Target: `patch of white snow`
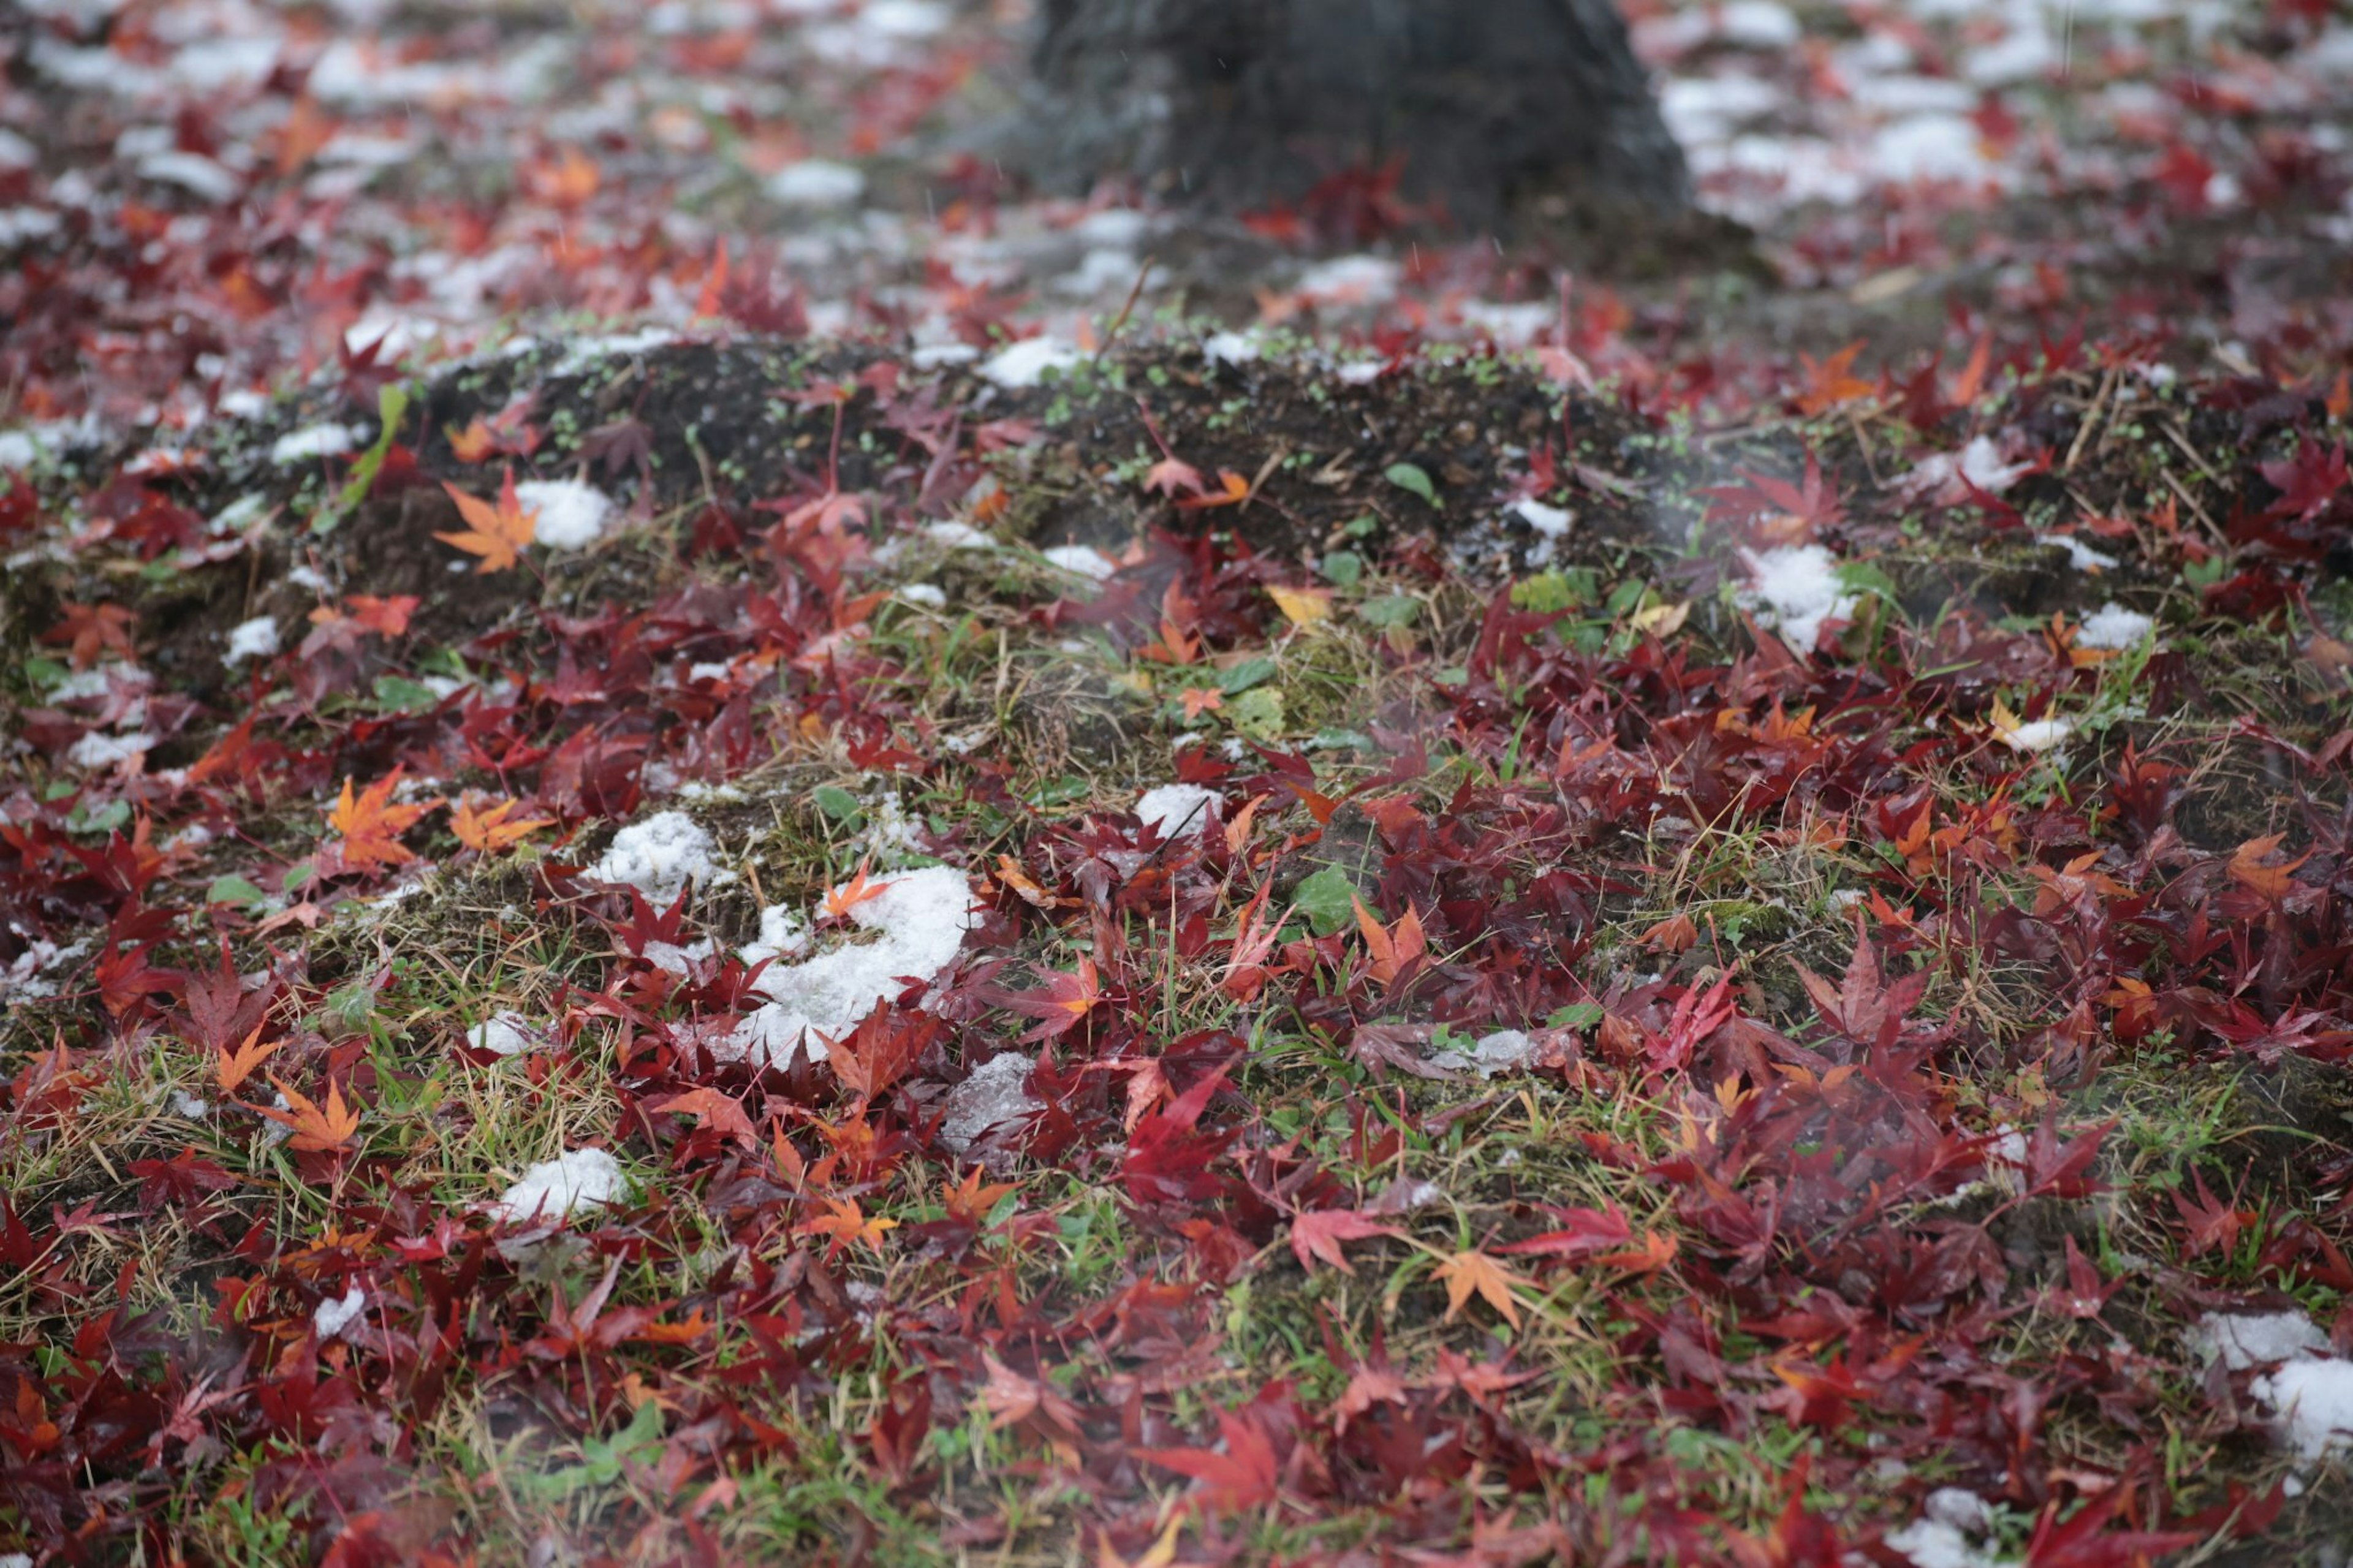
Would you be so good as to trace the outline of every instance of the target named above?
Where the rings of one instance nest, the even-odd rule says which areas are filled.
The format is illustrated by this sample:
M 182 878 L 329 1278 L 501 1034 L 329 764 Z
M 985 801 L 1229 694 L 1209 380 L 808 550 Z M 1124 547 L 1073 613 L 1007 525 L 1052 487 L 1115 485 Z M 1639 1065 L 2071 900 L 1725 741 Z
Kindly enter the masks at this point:
M 845 1037 L 882 1002 L 900 995 L 911 983 L 928 983 L 954 962 L 974 923 L 971 887 L 964 873 L 951 867 L 932 867 L 899 874 L 880 884 L 881 891 L 849 907 L 847 918 L 862 932 L 876 933 L 877 940 L 834 948 L 796 963 L 772 963 L 755 987 L 768 1001 L 718 1046 L 728 1053 L 770 1064 L 787 1061 L 797 1047 L 817 1061 L 829 1055 L 828 1040 Z M 806 950 L 809 940 L 792 910 L 773 907 L 763 911 L 761 942 L 742 952 L 747 964 Z
M 1054 338 L 1042 336 L 1021 340 L 1002 349 L 981 364 L 977 373 L 990 383 L 1011 391 L 1036 388 L 1049 373 L 1064 374 L 1077 367 L 1084 359 L 1077 348 Z
M 364 1289 L 355 1284 L 340 1299 L 322 1300 L 314 1309 L 313 1322 L 315 1334 L 322 1342 L 339 1338 L 361 1317 L 364 1310 L 366 1298 Z
M 1017 1052 L 1006 1052 L 989 1059 L 951 1090 L 945 1101 L 938 1133 L 939 1142 L 952 1152 L 961 1155 L 992 1129 L 1025 1119 L 1043 1109 L 1042 1104 L 1029 1093 L 1026 1083 L 1036 1064 L 1032 1058 Z
M 532 1166 L 489 1207 L 495 1216 L 509 1223 L 551 1222 L 561 1220 L 577 1209 L 609 1205 L 623 1194 L 627 1184 L 619 1163 L 608 1151 L 581 1148 Z
M 586 547 L 601 536 L 614 510 L 611 499 L 594 487 L 576 480 L 531 480 L 515 485 L 517 503 L 527 511 L 536 511 L 534 542 L 556 550 L 575 550 Z
M 2117 650 L 2139 647 L 2154 636 L 2155 623 L 2151 616 L 2109 602 L 2084 620 L 2077 632 L 2076 646 L 2084 648 Z
M 602 857 L 584 873 L 596 881 L 635 887 L 651 902 L 665 907 L 675 901 L 690 879 L 703 889 L 733 879 L 733 874 L 720 867 L 715 858 L 716 843 L 708 832 L 682 812 L 662 812 L 620 829 Z
M 1184 833 L 1203 833 L 1221 818 L 1222 798 L 1212 791 L 1198 785 L 1176 783 L 1156 787 L 1140 797 L 1134 809 L 1138 818 L 1166 841 Z
M 248 659 L 269 658 L 279 652 L 280 645 L 276 617 L 265 615 L 244 621 L 232 627 L 227 635 L 227 645 L 223 655 L 223 665 L 232 668 Z
M 1751 584 L 1738 595 L 1743 605 L 1757 611 L 1761 620 L 1800 654 L 1811 653 L 1826 623 L 1851 618 L 1859 600 L 1845 589 L 1837 575 L 1838 559 L 1825 547 L 1816 543 L 1778 547 L 1760 552 L 1742 552 L 1751 574 Z

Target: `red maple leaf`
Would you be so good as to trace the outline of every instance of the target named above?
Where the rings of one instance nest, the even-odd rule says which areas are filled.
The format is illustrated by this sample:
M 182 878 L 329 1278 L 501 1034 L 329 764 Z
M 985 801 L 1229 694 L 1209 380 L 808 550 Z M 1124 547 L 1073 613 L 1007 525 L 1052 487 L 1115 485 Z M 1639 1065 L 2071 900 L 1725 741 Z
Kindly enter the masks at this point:
M 2176 1191 L 2172 1199 L 2187 1227 L 2187 1257 L 2195 1258 L 2218 1248 L 2227 1253 L 2236 1243 L 2249 1216 L 2212 1195 L 2200 1173 L 2193 1172 L 2196 1199 Z
M 1042 991 L 1011 994 L 1005 998 L 1006 1005 L 1042 1021 L 1021 1037 L 1026 1043 L 1058 1037 L 1071 1031 L 1103 998 L 1098 972 L 1092 959 L 1082 957 L 1076 973 L 1051 973 Z
M 1704 488 L 1699 493 L 1709 497 L 1705 522 L 1728 521 L 1741 526 L 1750 543 L 1764 548 L 1807 542 L 1821 530 L 1845 521 L 1843 499 L 1834 485 L 1826 479 L 1815 454 L 1807 452 L 1803 479 L 1798 483 L 1745 470 L 1737 473 L 1738 484 Z
M 1289 1243 L 1303 1269 L 1312 1273 L 1318 1259 L 1345 1273 L 1354 1274 L 1342 1251 L 1342 1243 L 1381 1236 L 1403 1239 L 1403 1232 L 1355 1210 L 1331 1209 L 1299 1214 L 1293 1218 Z
M 1199 1481 L 1201 1500 L 1215 1508 L 1230 1511 L 1262 1507 L 1277 1500 L 1280 1460 L 1267 1434 L 1257 1423 L 1223 1408 L 1216 1412 L 1223 1450 L 1187 1447 L 1135 1449 L 1134 1456 Z
M 2266 510 L 2267 517 L 2306 520 L 2320 512 L 2348 481 L 2348 449 L 2342 442 L 2326 451 L 2316 439 L 2304 436 L 2293 458 L 2258 465 L 2263 478 L 2283 493 Z

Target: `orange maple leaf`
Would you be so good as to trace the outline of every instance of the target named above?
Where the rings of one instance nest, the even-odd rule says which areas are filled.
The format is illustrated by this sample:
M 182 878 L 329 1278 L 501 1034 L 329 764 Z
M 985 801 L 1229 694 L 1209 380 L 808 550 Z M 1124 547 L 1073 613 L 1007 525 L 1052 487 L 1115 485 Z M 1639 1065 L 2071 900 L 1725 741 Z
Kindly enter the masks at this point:
M 1638 1246 L 1597 1256 L 1596 1261 L 1602 1266 L 1620 1268 L 1637 1273 L 1653 1273 L 1662 1268 L 1675 1258 L 1679 1252 L 1679 1243 L 1675 1237 L 1646 1228 Z
M 521 803 L 510 799 L 485 809 L 471 802 L 460 802 L 452 814 L 451 827 L 464 847 L 486 854 L 511 847 L 539 829 L 553 826 L 554 819 L 530 818 L 510 819 Z
M 534 162 L 526 171 L 526 181 L 540 200 L 558 207 L 578 206 L 595 195 L 601 184 L 601 172 L 596 161 L 576 148 L 566 146 L 554 157 Z
M 329 816 L 331 825 L 343 836 L 343 859 L 351 866 L 401 865 L 416 858 L 414 853 L 399 842 L 399 837 L 440 803 L 437 800 L 402 805 L 389 804 L 403 770 L 398 768 L 354 797 L 353 780 L 347 776 L 337 805 Z
M 703 1086 L 646 1103 L 645 1110 L 649 1113 L 666 1113 L 692 1116 L 702 1124 L 748 1148 L 757 1146 L 753 1127 L 740 1103 L 714 1088 Z
M 1181 490 L 1198 496 L 1206 490 L 1206 484 L 1198 469 L 1173 457 L 1168 457 L 1152 467 L 1146 476 L 1144 488 L 1174 500 Z
M 216 1067 L 216 1082 L 223 1092 L 233 1095 L 259 1065 L 283 1046 L 282 1040 L 264 1046 L 258 1044 L 265 1025 L 258 1023 L 233 1054 L 225 1047 L 218 1047 Z
M 1209 510 L 1240 505 L 1251 498 L 1251 483 L 1247 478 L 1231 470 L 1220 470 L 1219 490 L 1176 500 L 1174 504 L 1177 510 Z
M 345 1146 L 358 1129 L 360 1121 L 357 1110 L 347 1107 L 338 1086 L 331 1079 L 324 1107 L 271 1077 L 269 1080 L 290 1108 L 286 1111 L 257 1107 L 260 1114 L 292 1129 L 291 1146 L 301 1152 L 325 1152 Z
M 1206 688 L 1186 688 L 1181 694 L 1186 718 L 1188 722 L 1198 720 L 1204 713 L 1222 710 L 1224 704 L 1222 692 L 1217 687 Z
M 480 464 L 494 454 L 499 445 L 498 437 L 479 415 L 462 430 L 454 426 L 445 426 L 445 433 L 454 456 L 461 462 L 470 465 Z
M 1018 1189 L 1012 1183 L 983 1184 L 983 1168 L 976 1164 L 961 1182 L 954 1184 L 942 1183 L 942 1197 L 949 1217 L 961 1223 L 977 1225 L 986 1219 L 1000 1199 Z
M 823 902 L 823 913 L 829 918 L 845 917 L 856 907 L 881 896 L 892 885 L 888 882 L 870 883 L 868 878 L 868 863 L 862 861 L 852 879 L 842 886 L 828 891 Z
M 1519 1327 L 1518 1309 L 1512 1294 L 1512 1286 L 1530 1284 L 1529 1280 L 1508 1270 L 1474 1247 L 1459 1252 L 1439 1263 L 1436 1273 L 1447 1285 L 1450 1305 L 1445 1319 L 1451 1321 L 1474 1292 L 1486 1301 L 1514 1328 Z
M 1417 912 L 1409 906 L 1406 915 L 1386 931 L 1362 902 L 1352 895 L 1356 921 L 1371 957 L 1368 974 L 1385 988 L 1391 985 L 1408 964 L 1427 955 L 1426 936 Z
M 830 1212 L 806 1222 L 795 1229 L 797 1235 L 826 1235 L 832 1238 L 831 1251 L 837 1252 L 845 1247 L 861 1243 L 879 1253 L 883 1236 L 899 1222 L 882 1217 L 868 1218 L 856 1200 L 848 1198 L 830 1198 L 824 1200 Z
M 1875 385 L 1852 374 L 1852 364 L 1864 345 L 1858 340 L 1819 362 L 1801 353 L 1799 357 L 1806 372 L 1806 384 L 1795 400 L 1802 414 L 1816 416 L 1875 395 Z
M 2248 840 L 2237 847 L 2227 867 L 2231 879 L 2267 900 L 2279 900 L 2293 888 L 2292 873 L 2311 858 L 2308 854 L 2282 865 L 2270 864 L 2284 840 L 2284 835 L 2273 835 Z
M 533 542 L 536 531 L 537 509 L 525 510 L 518 500 L 511 468 L 504 473 L 500 500 L 495 507 L 445 482 L 444 487 L 470 528 L 459 532 L 436 532 L 434 537 L 463 552 L 481 557 L 478 574 L 510 570 L 521 562 L 521 550 Z

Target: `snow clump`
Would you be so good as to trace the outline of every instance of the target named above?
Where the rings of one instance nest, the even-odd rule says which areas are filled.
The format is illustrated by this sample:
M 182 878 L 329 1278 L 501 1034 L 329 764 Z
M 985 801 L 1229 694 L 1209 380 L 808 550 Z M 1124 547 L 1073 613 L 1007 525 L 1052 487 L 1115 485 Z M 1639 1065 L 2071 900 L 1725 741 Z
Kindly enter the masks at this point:
M 1817 543 L 1778 547 L 1760 552 L 1742 551 L 1752 578 L 1749 585 L 1738 595 L 1741 605 L 1758 613 L 1759 618 L 1800 654 L 1811 653 L 1826 623 L 1849 619 L 1859 603 L 1857 596 L 1846 591 L 1837 574 L 1838 560 L 1827 548 Z
M 591 544 L 602 535 L 613 510 L 613 501 L 599 489 L 576 480 L 531 480 L 515 485 L 516 502 L 527 512 L 536 512 L 533 541 L 555 550 L 579 550 Z
M 282 466 L 308 460 L 344 455 L 353 451 L 356 444 L 355 433 L 351 427 L 336 423 L 322 423 L 291 432 L 279 438 L 271 447 L 271 462 Z
M 522 1055 L 541 1047 L 544 1043 L 542 1034 L 523 1015 L 510 1011 L 502 1011 L 467 1030 L 467 1039 L 472 1047 L 503 1057 Z
M 533 1164 L 490 1206 L 494 1216 L 511 1223 L 558 1221 L 578 1209 L 610 1205 L 623 1193 L 627 1183 L 617 1161 L 607 1152 L 596 1148 L 567 1151 L 557 1158 Z
M 681 812 L 663 812 L 622 828 L 600 858 L 584 875 L 597 881 L 637 888 L 649 901 L 665 907 L 674 902 L 690 880 L 703 888 L 733 880 L 734 875 L 720 867 L 714 857 L 716 846 L 710 833 Z
M 1909 1559 L 1918 1568 L 2010 1568 L 2010 1560 L 1994 1555 L 1983 1542 L 1991 1535 L 1994 1521 L 1991 1508 L 1982 1498 L 1963 1489 L 1944 1488 L 1932 1492 L 1925 1501 L 1923 1517 L 1885 1537 L 1885 1544 Z
M 2153 636 L 2155 625 L 2152 616 L 2108 603 L 2084 621 L 2076 637 L 2076 645 L 2082 648 L 2119 650 L 2139 647 Z
M 89 771 L 100 771 L 116 766 L 148 751 L 156 743 L 153 737 L 144 734 L 111 736 L 93 732 L 83 736 L 67 752 L 67 761 L 74 766 Z
M 912 983 L 928 983 L 954 963 L 975 920 L 970 885 L 964 873 L 951 867 L 931 867 L 895 876 L 847 910 L 847 918 L 861 932 L 875 933 L 878 940 L 831 949 L 796 963 L 771 963 L 755 988 L 770 1000 L 714 1046 L 724 1053 L 766 1064 L 786 1062 L 799 1047 L 815 1062 L 828 1058 L 830 1042 L 849 1036 L 881 1003 L 899 996 Z M 747 964 L 802 952 L 810 943 L 806 926 L 787 909 L 773 907 L 762 912 L 761 942 L 741 951 Z
M 229 629 L 222 663 L 230 668 L 248 659 L 271 657 L 280 651 L 280 642 L 278 626 L 275 616 L 264 615 L 240 623 Z
M 316 1336 L 322 1342 L 339 1338 L 360 1318 L 364 1309 L 366 1298 L 363 1288 L 354 1283 L 343 1298 L 321 1300 L 314 1310 L 313 1321 Z
M 952 1152 L 961 1155 L 994 1128 L 1030 1117 L 1044 1108 L 1027 1089 L 1027 1081 L 1036 1064 L 1033 1059 L 1015 1051 L 993 1057 L 949 1091 L 937 1133 L 940 1142 Z
M 1221 817 L 1222 800 L 1216 793 L 1193 784 L 1169 784 L 1148 792 L 1136 803 L 1135 815 L 1165 841 L 1182 834 L 1203 832 Z
M 2280 1363 L 2312 1352 L 2326 1352 L 2331 1347 L 2327 1336 L 2303 1312 L 2290 1310 L 2268 1313 L 2244 1314 L 2209 1313 L 2189 1330 L 2186 1337 L 2191 1348 L 2208 1361 L 2220 1359 L 2230 1371 L 2245 1370 L 2258 1365 Z
M 1077 575 L 1097 581 L 1108 579 L 1117 572 L 1118 564 L 1099 550 L 1085 545 L 1060 545 L 1049 548 L 1042 552 L 1043 558 L 1050 564 Z
M 2208 1314 L 2186 1336 L 2193 1350 L 2235 1372 L 2263 1365 L 2272 1369 L 2249 1383 L 2249 1392 L 2273 1414 L 2279 1440 L 2303 1460 L 2318 1460 L 2353 1445 L 2353 1363 L 2330 1354 L 2331 1339 L 2300 1311 L 2254 1314 Z
M 1082 363 L 1083 357 L 1076 347 L 1050 337 L 1033 337 L 1008 345 L 982 363 L 977 374 L 994 384 L 1008 390 L 1028 390 L 1039 386 L 1048 373 L 1069 373 Z
M 816 209 L 846 207 L 856 203 L 865 192 L 866 177 L 855 167 L 824 159 L 808 159 L 786 165 L 769 176 L 765 186 L 772 198 L 786 205 Z

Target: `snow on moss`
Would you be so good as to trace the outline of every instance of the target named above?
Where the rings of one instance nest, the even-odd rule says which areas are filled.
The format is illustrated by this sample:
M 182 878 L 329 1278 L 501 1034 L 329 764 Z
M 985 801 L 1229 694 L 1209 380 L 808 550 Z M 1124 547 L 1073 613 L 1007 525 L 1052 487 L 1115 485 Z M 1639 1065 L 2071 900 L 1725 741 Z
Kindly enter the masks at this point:
M 690 879 L 703 889 L 734 879 L 715 859 L 716 845 L 710 833 L 683 813 L 670 810 L 622 827 L 601 858 L 583 873 L 596 881 L 635 887 L 650 901 L 664 907 L 675 901 Z

